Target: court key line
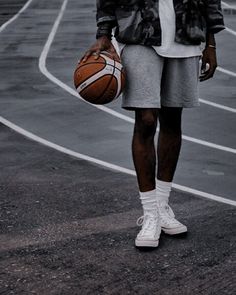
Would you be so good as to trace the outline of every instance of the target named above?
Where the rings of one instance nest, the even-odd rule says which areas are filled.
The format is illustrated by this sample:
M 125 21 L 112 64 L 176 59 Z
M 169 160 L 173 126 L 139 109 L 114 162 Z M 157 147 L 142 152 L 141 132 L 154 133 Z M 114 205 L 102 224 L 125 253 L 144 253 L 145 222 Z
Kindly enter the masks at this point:
M 83 160 L 85 160 L 94 164 L 94 163 L 107 168 L 123 173 L 134 176 L 136 176 L 135 170 L 128 169 L 108 162 L 100 160 L 96 158 L 85 155 L 74 151 L 54 143 L 36 135 L 26 130 L 7 120 L 0 116 L 0 122 L 18 133 L 30 139 L 63 153 L 74 157 Z M 194 189 L 181 185 L 173 183 L 173 188 L 185 192 L 198 196 L 216 201 L 222 203 L 228 204 L 236 207 L 236 201 L 226 198 Z
M 51 31 L 49 35 L 39 59 L 39 68 L 43 75 L 44 75 L 55 84 L 57 85 L 77 98 L 84 101 L 79 95 L 76 90 L 73 89 L 69 86 L 57 78 L 49 72 L 46 66 L 46 62 L 49 51 L 53 42 L 61 20 L 63 16 L 68 0 L 65 0 L 60 11 L 56 20 L 55 21 Z M 183 135 L 182 138 L 187 141 L 193 142 L 201 145 L 236 154 L 236 149 L 216 144 L 189 136 Z M 98 105 L 94 105 L 90 104 L 90 105 L 107 113 L 130 123 L 134 123 L 134 119 L 122 114 L 107 107 Z M 214 103 L 210 102 L 208 103 L 214 106 Z
M 135 171 L 116 165 L 91 157 L 81 154 L 58 145 L 44 139 L 22 128 L 7 120 L 0 116 L 0 122 L 5 125 L 19 133 L 31 139 L 54 149 L 67 154 L 75 157 L 81 159 L 100 165 L 107 168 L 131 175 L 136 175 Z M 236 201 L 225 198 L 197 190 L 184 186 L 179 185 L 177 184 L 173 184 L 173 187 L 179 190 L 183 191 L 199 196 L 216 201 L 227 204 L 231 205 L 236 206 Z M 62 5 L 60 12 L 53 27 L 57 28 L 63 15 L 63 13 L 66 7 L 68 0 L 65 0 Z M 65 84 L 65 89 L 70 93 L 75 91 Z M 50 44 L 48 41 L 45 45 L 44 49 L 50 49 Z M 48 72 L 50 78 L 58 80 L 52 74 Z M 127 117 L 119 113 L 118 113 L 120 118 Z M 115 111 L 109 110 L 111 114 Z M 100 109 L 104 108 L 103 106 L 99 106 Z M 52 30 L 49 36 L 50 37 Z M 39 57 L 42 58 L 42 55 Z M 131 118 L 128 119 L 132 120 Z M 59 80 L 63 84 L 63 83 Z

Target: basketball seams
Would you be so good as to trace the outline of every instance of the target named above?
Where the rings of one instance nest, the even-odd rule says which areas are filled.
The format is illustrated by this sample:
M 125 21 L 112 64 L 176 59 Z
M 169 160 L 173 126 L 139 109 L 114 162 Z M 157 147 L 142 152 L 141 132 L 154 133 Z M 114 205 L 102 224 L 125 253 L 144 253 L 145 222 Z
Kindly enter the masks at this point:
M 95 102 L 102 98 L 104 94 L 107 90 L 108 89 L 111 82 L 114 76 L 115 70 L 115 66 L 114 68 L 115 62 L 114 60 L 114 65 L 110 65 L 113 66 L 113 71 L 111 75 L 110 73 L 111 77 L 108 83 L 107 84 L 106 88 L 105 89 L 101 95 L 100 96 L 100 97 L 95 100 L 94 103 L 97 103 Z
M 77 89 L 80 93 L 81 97 L 83 92 L 84 91 L 89 87 L 90 87 L 100 79 L 101 77 L 102 76 L 99 77 L 94 80 L 81 90 L 78 90 L 79 86 Z M 107 76 L 109 76 L 112 74 L 104 74 L 102 77 L 103 78 Z M 104 91 L 103 91 L 101 96 L 95 100 L 102 98 L 101 97 L 104 93 Z M 110 83 L 110 82 L 111 81 L 107 82 Z
M 120 61 L 110 58 L 100 53 L 100 59 L 89 62 L 78 66 L 74 74 L 74 79 L 78 80 L 76 87 L 79 94 L 86 100 L 91 103 L 98 104 L 105 104 L 114 100 L 121 94 L 122 89 L 122 85 L 123 74 L 124 68 Z M 94 74 L 89 74 L 95 64 L 97 65 L 94 70 Z M 87 70 L 85 66 L 88 66 L 88 70 Z M 82 68 L 82 73 L 79 72 Z M 83 79 L 84 75 L 87 77 Z M 87 74 L 90 76 L 86 76 Z
M 92 74 L 80 81 L 79 84 L 80 85 L 84 83 L 85 81 L 89 79 L 93 76 L 94 76 L 94 73 L 92 73 Z M 104 70 L 106 66 L 107 65 L 103 63 L 99 63 L 100 64 L 102 64 L 105 66 L 97 72 L 96 73 L 96 74 Z M 79 70 L 84 66 L 89 65 L 87 64 L 83 65 L 82 67 L 78 67 L 75 71 L 74 75 L 76 75 L 77 71 Z M 95 62 L 91 63 L 88 64 L 99 64 L 97 63 Z M 76 89 L 78 86 L 78 85 L 75 85 Z
M 85 88 L 90 85 L 90 84 L 96 80 L 97 80 L 102 77 L 107 75 L 110 76 L 111 74 L 112 73 L 107 73 L 105 70 L 106 66 L 102 71 L 97 72 L 97 73 L 92 75 L 89 79 L 87 79 L 77 87 L 77 91 L 79 92 L 83 90 L 81 87 L 83 86 L 83 83 L 87 83 L 86 87 Z M 94 77 L 94 81 L 93 79 Z M 114 72 L 114 69 L 113 70 Z
M 116 65 L 108 63 L 98 62 L 90 62 L 88 63 L 87 63 L 83 65 L 78 67 L 76 70 L 80 69 L 85 66 L 87 65 L 94 64 L 104 64 L 105 65 L 103 69 L 108 65 L 109 65 L 115 68 L 120 71 L 122 71 L 123 66 L 119 67 L 116 66 Z
M 121 88 L 121 79 L 119 78 L 121 78 L 121 73 L 117 74 L 120 75 L 120 77 L 118 77 L 115 75 L 114 76 L 117 82 L 117 87 L 118 85 L 116 94 L 115 96 L 115 99 L 119 96 Z

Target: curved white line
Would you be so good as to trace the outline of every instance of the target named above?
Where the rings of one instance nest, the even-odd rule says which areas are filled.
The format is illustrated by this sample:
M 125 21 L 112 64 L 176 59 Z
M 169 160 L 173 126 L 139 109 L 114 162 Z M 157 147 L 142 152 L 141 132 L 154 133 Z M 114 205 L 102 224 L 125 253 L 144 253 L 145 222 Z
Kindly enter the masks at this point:
M 226 69 L 218 66 L 217 69 L 219 71 L 223 73 L 231 76 L 236 77 L 236 73 L 232 71 Z M 236 112 L 236 109 L 232 109 L 235 110 Z
M 236 113 L 236 109 L 226 106 L 212 102 L 207 100 L 201 99 L 199 99 L 199 101 L 206 104 L 220 109 L 231 112 Z
M 69 0 L 65 0 L 62 5 L 61 9 L 55 22 L 49 35 L 39 59 L 39 68 L 43 75 L 44 75 L 50 80 L 54 83 L 68 92 L 72 95 L 84 101 L 78 94 L 76 91 L 64 83 L 49 72 L 46 66 L 46 59 L 55 36 L 67 5 L 68 1 Z M 188 136 L 184 135 L 181 137 L 185 140 L 199 144 L 205 146 L 232 153 L 236 154 L 236 149 L 216 144 Z M 134 119 L 120 113 L 109 108 L 104 106 L 94 105 L 90 104 L 92 106 L 123 120 L 124 120 L 130 123 L 134 123 Z M 221 108 L 226 107 L 220 105 Z M 212 105 L 216 106 L 217 104 Z M 228 111 L 228 106 L 227 109 Z
M 236 8 L 232 6 L 224 1 L 221 1 L 221 2 L 225 7 L 233 9 L 236 9 Z
M 14 130 L 24 136 L 39 143 L 63 153 L 74 157 L 80 159 L 85 160 L 116 171 L 130 175 L 137 176 L 134 170 L 129 169 L 100 160 L 99 159 L 82 154 L 66 148 L 42 138 L 22 128 L 7 120 L 0 116 L 0 122 L 6 126 Z M 236 201 L 208 193 L 173 183 L 173 188 L 182 191 L 198 196 L 216 201 L 234 206 L 236 206 Z
M 235 36 L 236 36 L 236 31 L 233 30 L 227 27 L 226 26 L 226 31 Z
M 30 0 L 25 3 L 25 4 L 15 15 L 2 25 L 1 25 L 0 29 L 0 33 L 9 25 L 19 17 L 20 15 L 21 14 L 26 10 L 33 0 Z
M 223 1 L 221 1 L 222 5 L 226 7 L 230 8 L 230 5 Z

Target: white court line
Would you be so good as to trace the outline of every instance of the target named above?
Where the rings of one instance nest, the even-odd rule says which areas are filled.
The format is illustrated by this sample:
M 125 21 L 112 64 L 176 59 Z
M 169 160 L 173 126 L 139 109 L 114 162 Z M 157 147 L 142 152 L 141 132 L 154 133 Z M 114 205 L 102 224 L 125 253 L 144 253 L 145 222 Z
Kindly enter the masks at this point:
M 223 1 L 221 1 L 222 5 L 226 7 L 230 8 L 230 5 Z
M 48 141 L 14 124 L 0 116 L 0 122 L 19 133 L 31 139 L 54 149 L 67 154 L 102 166 L 108 168 L 124 173 L 131 175 L 136 175 L 135 171 L 119 166 L 85 155 L 81 154 L 58 145 Z M 59 80 L 47 71 L 45 64 L 46 58 L 45 52 L 49 51 L 51 45 L 54 37 L 53 34 L 53 29 L 55 34 L 59 25 L 60 21 L 62 17 L 67 4 L 68 0 L 64 0 L 59 14 L 55 22 L 52 30 L 46 43 L 43 51 L 45 56 L 41 53 L 39 65 L 41 70 L 46 70 L 46 76 L 60 86 L 63 85 L 63 88 L 73 95 L 75 91 L 71 88 Z M 199 196 L 219 202 L 231 205 L 236 206 L 236 201 L 225 198 L 197 190 L 184 186 L 173 184 L 173 187 L 179 190 L 183 191 Z M 115 113 L 117 117 L 122 118 L 124 117 L 126 121 L 133 121 L 133 119 L 128 117 L 109 109 L 109 113 L 111 114 Z M 98 106 L 99 109 L 108 109 L 102 106 Z M 77 98 L 78 96 L 76 91 Z
M 219 71 L 231 76 L 236 77 L 236 73 L 231 71 L 218 66 L 217 69 Z
M 236 9 L 234 6 L 232 6 L 224 1 L 221 1 L 222 5 L 228 8 L 235 9 Z
M 223 1 L 220 2 L 226 7 L 231 9 L 236 10 L 236 6 L 232 6 L 229 4 Z M 227 31 L 233 35 L 236 36 L 236 31 L 233 30 L 227 27 L 226 26 L 226 31 Z
M 218 104 L 207 100 L 201 99 L 199 99 L 200 101 L 205 103 L 206 104 L 214 107 L 219 108 L 223 110 L 229 111 L 235 113 L 236 113 L 236 109 L 233 109 L 227 106 L 221 105 Z M 223 69 L 220 70 L 223 72 Z
M 0 33 L 10 24 L 16 20 L 19 16 L 21 14 L 26 10 L 33 0 L 30 0 L 25 3 L 25 4 L 15 15 L 2 25 L 0 27 Z
M 65 154 L 72 156 L 79 159 L 85 160 L 116 171 L 130 175 L 137 176 L 134 170 L 129 169 L 97 159 L 74 151 L 66 148 L 44 139 L 22 128 L 7 120 L 0 116 L 0 122 L 6 126 L 12 129 L 26 137 L 37 142 L 54 149 Z M 201 191 L 184 186 L 173 183 L 173 188 L 185 192 L 198 196 L 216 201 L 222 203 L 228 204 L 236 207 L 236 201 Z
M 235 36 L 236 36 L 236 31 L 233 30 L 227 27 L 226 26 L 226 31 L 227 31 L 231 34 Z

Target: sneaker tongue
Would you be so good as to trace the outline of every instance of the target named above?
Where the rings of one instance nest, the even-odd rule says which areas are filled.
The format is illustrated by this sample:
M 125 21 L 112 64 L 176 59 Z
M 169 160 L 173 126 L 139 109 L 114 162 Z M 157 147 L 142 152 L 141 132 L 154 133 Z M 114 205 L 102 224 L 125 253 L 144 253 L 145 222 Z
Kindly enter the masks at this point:
M 157 210 L 156 209 L 154 210 L 145 210 L 144 216 L 147 215 L 151 217 L 156 218 L 157 216 Z

